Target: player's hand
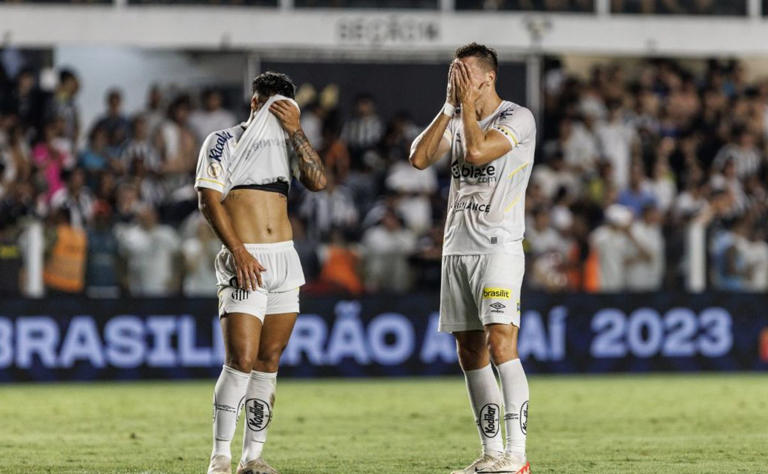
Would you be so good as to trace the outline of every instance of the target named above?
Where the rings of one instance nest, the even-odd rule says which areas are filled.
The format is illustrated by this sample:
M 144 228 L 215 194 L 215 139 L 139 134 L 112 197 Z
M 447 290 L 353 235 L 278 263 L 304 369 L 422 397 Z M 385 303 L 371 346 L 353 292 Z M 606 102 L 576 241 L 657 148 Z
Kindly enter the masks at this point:
M 456 95 L 455 78 L 455 63 L 459 60 L 453 60 L 450 65 L 448 73 L 446 91 L 446 102 L 454 106 L 455 107 L 459 105 Z
M 456 94 L 458 99 L 462 105 L 468 105 L 473 106 L 488 83 L 485 82 L 479 83 L 475 81 L 468 66 L 464 63 L 460 61 L 456 61 L 454 70 L 456 90 Z
M 238 284 L 239 288 L 252 291 L 263 286 L 261 273 L 267 271 L 243 246 L 231 252 L 234 260 Z
M 279 120 L 284 130 L 290 135 L 291 135 L 300 129 L 300 113 L 298 108 L 289 101 L 285 100 L 280 100 L 272 103 L 269 109 Z

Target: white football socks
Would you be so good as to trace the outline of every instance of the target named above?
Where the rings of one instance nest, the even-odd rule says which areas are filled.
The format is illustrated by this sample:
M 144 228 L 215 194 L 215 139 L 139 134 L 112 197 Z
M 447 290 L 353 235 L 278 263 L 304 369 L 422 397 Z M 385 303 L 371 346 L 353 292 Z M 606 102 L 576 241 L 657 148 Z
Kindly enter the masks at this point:
M 528 383 L 520 359 L 513 359 L 497 366 L 501 383 L 505 410 L 506 451 L 524 460 L 526 459 L 525 450 L 527 429 L 529 391 Z
M 500 426 L 501 394 L 494 374 L 490 364 L 480 369 L 464 371 L 466 383 L 473 412 L 483 447 L 483 453 L 495 456 L 500 455 L 504 450 Z
M 213 402 L 214 413 L 213 422 L 213 448 L 212 455 L 223 455 L 231 458 L 230 445 L 237 425 L 237 421 L 248 383 L 249 379 L 249 374 L 224 366 L 215 386 Z
M 241 462 L 245 464 L 250 461 L 259 458 L 267 438 L 267 429 L 272 417 L 276 387 L 276 381 L 277 373 L 271 373 L 252 371 L 250 375 L 250 380 L 247 387 L 245 401 L 245 415 L 243 447 Z

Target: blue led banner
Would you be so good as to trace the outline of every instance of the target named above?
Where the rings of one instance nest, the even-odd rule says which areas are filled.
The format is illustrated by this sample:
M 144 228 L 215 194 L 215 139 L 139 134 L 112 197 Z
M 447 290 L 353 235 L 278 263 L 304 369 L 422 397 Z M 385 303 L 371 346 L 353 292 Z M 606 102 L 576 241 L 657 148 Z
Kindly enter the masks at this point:
M 768 370 L 768 295 L 709 294 L 700 296 L 661 293 L 657 294 L 609 296 L 528 294 L 524 296 L 519 351 L 529 373 L 580 373 L 722 370 Z M 95 300 L 58 298 L 54 300 L 4 300 L 0 314 L 0 381 L 215 377 L 223 361 L 223 348 L 214 299 L 145 299 Z M 302 299 L 302 312 L 281 363 L 281 376 L 337 376 L 432 375 L 458 373 L 453 337 L 437 332 L 437 294 L 410 294 L 402 297 L 380 296 L 351 300 L 327 297 Z

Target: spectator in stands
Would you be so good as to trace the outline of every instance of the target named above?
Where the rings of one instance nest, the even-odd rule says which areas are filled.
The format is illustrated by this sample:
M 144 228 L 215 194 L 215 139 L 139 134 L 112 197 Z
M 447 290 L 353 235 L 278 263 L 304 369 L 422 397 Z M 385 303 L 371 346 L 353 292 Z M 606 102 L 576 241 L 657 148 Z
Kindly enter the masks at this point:
M 319 150 L 325 147 L 324 139 L 324 122 L 328 112 L 321 106 L 319 102 L 315 100 L 306 106 L 302 111 L 300 119 L 302 128 L 310 142 L 315 148 Z
M 134 117 L 132 123 L 132 134 L 121 154 L 121 168 L 124 172 L 134 169 L 136 161 L 141 161 L 145 169 L 151 172 L 157 172 L 161 171 L 162 163 L 157 151 L 151 139 L 149 122 L 146 116 L 141 114 Z
M 52 196 L 50 204 L 53 209 L 67 208 L 71 218 L 71 225 L 78 229 L 84 229 L 87 223 L 92 218 L 94 200 L 90 189 L 85 186 L 85 173 L 80 167 L 62 172 L 62 178 L 66 181 L 66 186 L 62 187 Z
M 122 94 L 119 89 L 114 88 L 109 90 L 106 96 L 106 105 L 107 109 L 103 115 L 95 121 L 94 129 L 103 129 L 106 133 L 107 142 L 110 147 L 118 147 L 123 144 L 129 135 L 130 127 L 130 121 L 122 114 Z
M 596 127 L 596 134 L 601 151 L 611 162 L 614 175 L 614 180 L 619 189 L 625 188 L 628 184 L 633 151 L 638 146 L 638 136 L 633 126 L 624 120 L 624 110 L 619 102 L 614 101 L 608 104 L 608 119 Z
M 19 241 L 20 233 L 20 229 L 17 223 L 17 219 L 9 208 L 5 207 L 0 207 L 0 296 L 5 297 L 19 295 L 21 288 L 21 282 L 23 265 L 22 256 L 22 250 Z
M 599 292 L 618 292 L 626 289 L 626 280 L 627 262 L 636 255 L 638 249 L 634 242 L 630 229 L 633 219 L 632 210 L 617 204 L 608 207 L 605 213 L 605 223 L 594 230 L 590 237 L 590 243 L 592 250 L 596 255 L 599 266 Z
M 335 228 L 343 231 L 352 230 L 358 223 L 358 212 L 351 194 L 344 185 L 338 185 L 332 173 L 328 172 L 326 188 L 320 192 L 306 193 L 299 209 L 299 216 L 313 223 L 313 228 L 309 231 L 310 237 L 319 239 L 328 236 L 331 229 Z
M 362 248 L 364 249 L 365 281 L 366 288 L 370 291 L 383 291 L 404 292 L 410 288 L 412 277 L 408 264 L 408 259 L 416 250 L 416 237 L 414 233 L 403 226 L 402 220 L 393 211 L 389 210 L 379 224 L 367 230 L 362 237 Z
M 365 288 L 360 275 L 360 258 L 357 252 L 353 249 L 340 230 L 335 229 L 330 232 L 329 243 L 320 249 L 320 259 L 322 265 L 317 284 L 326 291 L 347 293 L 353 295 L 362 294 Z
M 748 291 L 765 293 L 768 292 L 768 242 L 766 242 L 766 230 L 764 225 L 758 223 L 751 228 L 745 255 L 747 260 L 747 264 L 751 270 L 747 284 Z
M 160 125 L 157 132 L 155 144 L 163 162 L 163 170 L 167 177 L 171 179 L 174 185 L 181 185 L 183 181 L 187 179 L 187 173 L 193 171 L 196 164 L 197 151 L 197 144 L 194 133 L 187 122 L 192 108 L 188 96 L 179 96 L 169 105 L 167 118 Z
M 178 278 L 179 274 L 178 255 L 180 244 L 178 235 L 172 227 L 158 222 L 158 217 L 154 208 L 146 204 L 141 206 L 135 222 L 126 226 L 115 229 L 121 255 L 125 259 L 127 266 L 127 286 L 132 296 L 168 296 L 177 292 L 179 288 Z
M 75 100 L 80 87 L 79 81 L 74 72 L 68 69 L 62 69 L 59 73 L 58 83 L 53 96 L 48 104 L 46 114 L 49 120 L 61 119 L 63 123 L 61 131 L 63 137 L 67 139 L 70 143 L 77 143 L 80 131 L 79 112 Z
M 734 128 L 732 135 L 736 138 L 736 142 L 727 144 L 720 149 L 714 160 L 714 167 L 718 169 L 723 169 L 727 163 L 732 162 L 735 167 L 735 176 L 742 180 L 749 176 L 757 174 L 763 164 L 763 157 L 756 145 L 756 141 L 754 135 L 745 127 L 738 126 Z
M 92 184 L 97 177 L 97 174 L 105 170 L 110 166 L 113 159 L 108 153 L 107 147 L 109 143 L 109 134 L 106 128 L 99 126 L 95 126 L 89 135 L 88 146 L 80 153 L 78 165 L 88 172 L 89 176 L 89 180 Z
M 339 183 L 345 182 L 350 169 L 350 155 L 346 144 L 340 137 L 340 133 L 339 128 L 335 120 L 328 120 L 322 129 L 322 136 L 320 154 L 326 168 L 327 172 L 334 175 Z
M 64 206 L 53 211 L 50 218 L 50 223 L 46 231 L 46 253 L 43 279 L 49 295 L 58 293 L 75 294 L 81 293 L 84 288 L 85 267 L 87 246 L 87 237 L 85 232 L 82 228 L 74 227 L 71 223 L 70 211 Z
M 112 211 L 108 203 L 104 201 L 95 201 L 93 208 L 93 220 L 87 231 L 88 248 L 85 278 L 86 294 L 91 297 L 117 297 L 120 293 L 120 273 L 121 263 L 119 259 L 118 243 L 113 230 Z
M 648 185 L 642 164 L 636 163 L 631 167 L 629 179 L 629 186 L 620 192 L 618 198 L 617 203 L 629 208 L 638 218 L 642 213 L 646 207 L 656 207 L 656 200 Z
M 18 75 L 15 82 L 15 87 L 7 94 L 2 94 L 6 101 L 0 101 L 0 111 L 5 110 L 6 112 L 16 116 L 20 126 L 24 130 L 29 130 L 33 135 L 41 130 L 44 119 L 45 96 L 37 85 L 36 76 L 35 72 L 30 69 L 23 69 Z
M 197 141 L 201 143 L 210 133 L 231 127 L 238 122 L 231 112 L 223 108 L 223 101 L 221 93 L 215 89 L 205 89 L 202 94 L 202 108 L 191 113 L 189 120 L 190 126 L 196 135 Z
M 164 110 L 165 102 L 160 87 L 157 85 L 152 85 L 148 91 L 146 108 L 140 114 L 145 118 L 147 133 L 150 137 L 154 137 L 157 130 L 166 118 L 166 111 Z
M 748 237 L 750 230 L 750 222 L 746 216 L 738 219 L 730 229 L 721 229 L 713 238 L 711 249 L 713 260 L 713 283 L 717 289 L 732 291 L 744 291 L 748 289 L 752 270 L 748 257 L 748 252 L 750 248 Z
M 344 123 L 342 130 L 341 137 L 347 144 L 353 159 L 358 164 L 362 158 L 365 152 L 372 149 L 377 146 L 384 132 L 383 123 L 381 119 L 377 114 L 374 99 L 370 94 L 361 94 L 355 100 L 353 117 Z
M 62 123 L 58 121 L 53 121 L 48 123 L 44 126 L 43 135 L 43 141 L 39 142 L 32 150 L 32 159 L 36 169 L 41 173 L 46 185 L 46 195 L 48 200 L 56 192 L 64 186 L 61 177 L 62 170 L 66 168 L 71 168 L 74 164 L 73 158 L 66 146 L 62 146 L 61 142 L 57 140 L 58 132 Z
M 181 246 L 181 250 L 184 262 L 184 268 L 183 295 L 191 297 L 211 297 L 216 296 L 216 287 L 217 281 L 215 271 L 212 264 L 221 248 L 221 243 L 203 217 L 198 213 L 194 213 L 190 216 L 191 222 L 192 234 L 185 239 Z
M 635 255 L 627 261 L 626 278 L 628 290 L 640 292 L 657 291 L 662 287 L 665 267 L 665 244 L 660 225 L 662 217 L 658 209 L 650 203 L 642 211 L 638 219 L 632 224 L 630 231 L 636 250 Z

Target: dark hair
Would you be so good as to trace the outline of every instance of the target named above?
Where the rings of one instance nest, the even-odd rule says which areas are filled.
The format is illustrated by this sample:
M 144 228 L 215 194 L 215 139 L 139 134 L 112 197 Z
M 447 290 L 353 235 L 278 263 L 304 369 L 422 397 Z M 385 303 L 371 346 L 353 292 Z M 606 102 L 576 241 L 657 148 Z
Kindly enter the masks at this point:
M 459 47 L 454 54 L 456 58 L 477 57 L 486 64 L 489 68 L 495 72 L 498 72 L 498 57 L 495 50 L 484 45 L 479 44 L 475 42 Z
M 59 71 L 59 83 L 62 83 L 69 79 L 76 80 L 77 78 L 76 74 L 70 69 L 64 68 Z
M 253 80 L 252 85 L 252 93 L 257 93 L 261 96 L 267 97 L 279 94 L 293 99 L 295 96 L 295 86 L 291 79 L 285 74 L 269 71 L 257 75 Z

